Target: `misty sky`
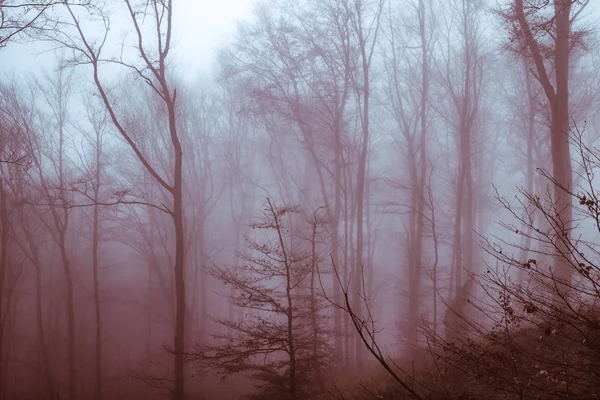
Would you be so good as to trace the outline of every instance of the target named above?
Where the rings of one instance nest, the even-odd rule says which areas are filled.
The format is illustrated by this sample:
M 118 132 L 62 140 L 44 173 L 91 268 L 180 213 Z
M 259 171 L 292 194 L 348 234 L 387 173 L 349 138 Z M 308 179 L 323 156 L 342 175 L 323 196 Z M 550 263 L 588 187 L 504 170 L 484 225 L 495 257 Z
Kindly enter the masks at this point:
M 174 23 L 176 43 L 175 49 L 177 65 L 179 66 L 179 74 L 187 79 L 194 79 L 210 73 L 215 59 L 215 51 L 232 39 L 235 33 L 237 22 L 250 19 L 252 15 L 253 0 L 178 0 L 174 11 L 175 15 Z M 7 48 L 0 52 L 0 61 L 3 67 L 3 73 L 9 75 L 14 72 L 39 71 L 40 64 L 46 63 L 55 59 L 55 55 L 52 51 L 48 51 L 38 43 L 25 45 L 18 43 L 10 43 Z M 591 0 L 581 17 L 592 23 L 597 20 L 600 13 L 600 0 Z
M 176 45 L 175 49 L 177 65 L 180 69 L 178 73 L 188 79 L 192 79 L 210 72 L 215 58 L 215 50 L 227 43 L 233 37 L 236 27 L 236 21 L 250 18 L 253 0 L 178 0 L 174 13 L 175 41 Z M 37 71 L 41 65 L 55 59 L 55 55 L 52 51 L 48 52 L 45 48 L 38 43 L 34 44 L 10 43 L 7 48 L 0 52 L 0 61 L 3 67 L 3 74 L 10 74 L 14 72 Z
M 558 327 L 554 300 L 564 300 L 573 312 L 578 302 L 596 312 L 600 283 L 600 194 L 596 190 L 600 168 L 600 149 L 583 151 L 600 143 L 600 0 L 129 0 L 100 1 L 81 4 L 59 1 L 28 29 L 30 37 L 13 37 L 0 52 L 0 392 L 0 400 L 17 398 L 69 400 L 173 399 L 227 400 L 224 391 L 253 400 L 253 390 L 287 394 L 277 400 L 312 400 L 340 378 L 353 382 L 378 371 L 383 358 L 409 366 L 418 379 L 430 357 L 436 364 L 434 393 L 446 379 L 462 382 L 451 367 L 450 348 L 480 357 L 486 369 L 488 354 L 472 346 L 490 342 L 490 360 L 497 361 L 496 341 L 540 337 L 536 328 Z M 527 357 L 517 363 L 512 352 L 506 362 L 520 391 L 533 391 L 525 377 L 540 378 L 536 369 L 552 369 L 556 360 L 535 368 Z M 561 14 L 562 1 L 586 5 L 582 13 Z M 576 303 L 563 293 L 561 279 L 577 289 Z M 567 315 L 578 323 L 587 321 L 586 307 Z M 572 217 L 571 196 L 589 218 Z M 470 390 L 477 380 L 464 385 L 478 398 L 502 399 Z M 600 327 L 597 331 L 594 360 L 600 360 Z M 235 386 L 221 379 L 237 373 Z M 573 341 L 589 348 L 585 335 Z M 571 146 L 561 134 L 572 130 Z M 587 183 L 591 192 L 573 193 Z M 575 370 L 584 363 L 577 359 L 569 364 Z M 2 12 L 13 4 L 0 0 Z M 600 373 L 587 382 L 600 382 Z

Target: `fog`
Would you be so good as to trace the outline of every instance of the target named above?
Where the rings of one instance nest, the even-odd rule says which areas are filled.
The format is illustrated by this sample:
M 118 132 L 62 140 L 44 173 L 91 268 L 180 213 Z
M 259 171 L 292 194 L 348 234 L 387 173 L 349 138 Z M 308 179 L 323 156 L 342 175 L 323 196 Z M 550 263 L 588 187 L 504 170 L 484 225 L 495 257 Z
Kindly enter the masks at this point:
M 464 398 L 593 398 L 597 390 L 598 327 L 600 202 L 597 187 L 600 90 L 599 4 L 594 0 L 362 0 L 82 1 L 0 0 L 0 399 L 271 399 Z M 533 346 L 526 340 L 553 336 L 564 338 Z M 565 339 L 586 348 L 566 351 Z

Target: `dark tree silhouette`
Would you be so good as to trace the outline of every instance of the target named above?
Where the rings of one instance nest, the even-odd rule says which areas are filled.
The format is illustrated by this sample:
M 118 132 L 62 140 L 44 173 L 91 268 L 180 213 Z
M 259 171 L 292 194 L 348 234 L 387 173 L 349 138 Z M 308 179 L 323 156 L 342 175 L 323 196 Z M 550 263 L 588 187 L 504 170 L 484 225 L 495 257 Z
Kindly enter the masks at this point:
M 308 238 L 294 233 L 293 218 L 301 215 L 298 207 L 288 206 L 278 207 L 268 198 L 263 216 L 251 226 L 261 239 L 245 238 L 249 251 L 239 255 L 241 263 L 236 267 L 216 266 L 209 273 L 226 285 L 235 289 L 229 299 L 243 314 L 241 318 L 233 320 L 214 316 L 215 321 L 226 328 L 227 333 L 215 335 L 216 344 L 202 345 L 193 357 L 198 360 L 200 369 L 221 371 L 225 376 L 231 374 L 247 374 L 259 382 L 260 393 L 247 397 L 259 399 L 293 399 L 310 398 L 318 392 L 321 375 L 326 369 L 329 361 L 327 335 L 322 323 L 323 302 L 318 300 L 315 291 L 316 265 L 315 241 L 319 223 L 315 220 Z

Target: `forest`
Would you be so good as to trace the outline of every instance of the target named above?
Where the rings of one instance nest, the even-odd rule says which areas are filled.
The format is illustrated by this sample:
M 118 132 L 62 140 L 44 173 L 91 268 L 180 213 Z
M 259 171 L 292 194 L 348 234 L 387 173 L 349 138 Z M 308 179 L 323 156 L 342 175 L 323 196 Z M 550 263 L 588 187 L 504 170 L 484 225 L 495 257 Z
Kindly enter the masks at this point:
M 597 187 L 600 162 L 600 2 L 589 0 L 253 0 L 251 15 L 237 22 L 235 33 L 216 49 L 208 75 L 186 72 L 185 58 L 195 56 L 176 52 L 185 33 L 173 15 L 192 12 L 191 0 L 0 0 L 0 400 L 251 399 L 279 400 L 458 399 L 592 399 L 600 397 L 600 191 Z M 16 50 L 44 55 L 46 61 L 26 66 L 5 55 Z

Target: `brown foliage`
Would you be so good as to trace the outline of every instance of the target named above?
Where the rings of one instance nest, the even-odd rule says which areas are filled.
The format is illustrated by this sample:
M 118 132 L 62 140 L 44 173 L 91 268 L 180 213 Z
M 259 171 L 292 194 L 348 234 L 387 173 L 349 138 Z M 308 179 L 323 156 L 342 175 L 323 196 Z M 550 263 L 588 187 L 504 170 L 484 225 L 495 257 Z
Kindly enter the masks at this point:
M 497 199 L 518 223 L 514 224 L 499 222 L 508 235 L 495 234 L 490 238 L 482 238 L 482 248 L 498 262 L 476 278 L 485 293 L 484 298 L 468 300 L 480 316 L 468 315 L 462 318 L 468 332 L 448 341 L 424 326 L 423 331 L 430 343 L 428 360 L 411 374 L 408 365 L 398 365 L 379 352 L 374 340 L 368 339 L 365 343 L 393 379 L 394 384 L 381 380 L 380 386 L 357 390 L 380 398 L 485 399 L 595 399 L 600 393 L 600 311 L 598 307 L 600 272 L 598 237 L 600 230 L 600 197 L 594 186 L 594 177 L 600 167 L 600 150 L 588 146 L 584 141 L 583 133 L 576 129 L 570 136 L 571 142 L 577 150 L 580 169 L 578 189 L 563 187 L 545 171 L 537 171 L 574 200 L 574 221 L 562 221 L 549 187 L 545 200 L 521 188 L 517 207 L 498 194 Z M 572 267 L 574 279 L 566 280 L 555 274 L 553 262 L 558 249 L 568 249 L 560 255 Z M 515 235 L 531 244 L 528 260 L 520 260 L 511 254 L 522 254 L 522 243 L 509 239 Z M 367 324 L 349 308 L 344 307 L 357 321 L 356 329 L 363 332 Z M 360 395 L 352 397 L 332 394 L 334 398 L 365 398 Z M 564 234 L 564 226 L 571 226 L 570 235 Z M 546 230 L 541 228 L 540 221 L 545 221 Z

